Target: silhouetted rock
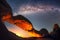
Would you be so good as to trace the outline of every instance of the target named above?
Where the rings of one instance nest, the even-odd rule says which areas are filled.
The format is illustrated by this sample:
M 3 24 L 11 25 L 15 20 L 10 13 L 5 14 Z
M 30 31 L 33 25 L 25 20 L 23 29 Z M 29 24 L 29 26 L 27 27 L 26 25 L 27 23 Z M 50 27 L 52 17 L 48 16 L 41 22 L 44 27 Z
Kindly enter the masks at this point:
M 60 28 L 58 24 L 54 24 L 53 31 L 52 30 L 51 35 L 54 39 L 55 40 L 60 40 Z
M 16 15 L 18 16 L 14 16 L 11 18 L 15 21 L 13 23 L 11 20 L 12 23 L 25 30 L 26 31 L 32 31 L 33 27 L 32 23 L 29 21 L 31 20 L 29 20 L 25 17 L 21 15 Z M 17 21 L 18 20 L 20 21 Z M 23 25 L 23 26 L 22 27 L 22 25 Z M 29 26 L 28 27 L 28 25 L 29 25 Z
M 51 35 L 49 33 L 47 29 L 43 28 L 40 30 L 40 34 L 45 38 L 48 38 L 53 39 Z
M 30 23 L 31 24 L 33 24 L 29 21 L 31 20 L 29 20 L 25 17 L 21 15 L 19 15 L 11 17 L 15 20 L 24 20 Z
M 2 26 L 0 27 L 1 29 L 0 29 L 0 40 L 21 40 L 22 38 L 19 37 L 13 33 L 8 31 L 1 23 L 0 26 Z M 1 27 L 2 27 L 2 28 Z
M 8 14 L 12 15 L 12 10 L 8 3 L 7 4 L 6 0 L 0 0 L 0 17 L 4 16 Z
M 49 34 L 47 30 L 48 29 L 42 28 L 40 31 L 40 32 L 43 37 L 48 35 Z
M 8 31 L 8 30 L 5 26 L 2 21 L 2 17 L 8 14 L 11 14 L 12 16 L 12 12 L 11 8 L 5 0 L 0 0 L 0 40 L 19 40 L 21 39 L 14 34 Z

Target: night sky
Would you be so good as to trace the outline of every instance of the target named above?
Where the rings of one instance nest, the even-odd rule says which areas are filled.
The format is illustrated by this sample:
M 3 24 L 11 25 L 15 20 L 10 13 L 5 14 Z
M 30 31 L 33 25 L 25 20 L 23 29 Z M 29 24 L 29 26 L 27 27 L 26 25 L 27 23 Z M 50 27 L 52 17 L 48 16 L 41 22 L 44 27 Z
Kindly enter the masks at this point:
M 46 28 L 49 32 L 53 29 L 53 25 L 56 23 L 60 25 L 60 1 L 58 0 L 7 0 L 7 1 L 10 5 L 12 9 L 13 13 L 14 16 L 18 15 L 22 15 L 29 19 L 32 23 L 34 28 L 39 31 L 41 28 Z M 8 24 L 8 26 L 9 26 L 9 25 Z

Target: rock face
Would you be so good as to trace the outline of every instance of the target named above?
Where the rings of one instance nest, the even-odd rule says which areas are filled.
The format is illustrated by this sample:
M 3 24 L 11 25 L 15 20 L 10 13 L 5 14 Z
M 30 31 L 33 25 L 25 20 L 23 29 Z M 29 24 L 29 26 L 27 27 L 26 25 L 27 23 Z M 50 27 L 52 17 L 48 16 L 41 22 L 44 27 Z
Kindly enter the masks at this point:
M 6 15 L 8 11 L 10 15 L 11 14 L 12 16 L 12 12 L 11 8 L 5 0 L 0 0 L 0 40 L 20 40 L 20 38 L 13 33 L 8 31 L 8 30 L 4 24 L 3 24 L 2 20 L 2 16 Z
M 1 22 L 0 23 L 0 40 L 22 40 L 20 38 L 13 33 L 8 31 L 4 24 Z
M 7 40 L 7 37 L 9 37 L 8 35 L 8 31 L 4 24 L 3 23 L 1 19 L 2 19 L 2 15 L 6 13 L 2 13 L 6 10 L 4 9 L 7 9 L 7 5 L 8 5 L 5 0 L 0 0 L 0 38 L 1 40 L 6 39 Z M 5 5 L 5 3 L 6 3 L 6 4 Z M 8 38 L 8 39 L 9 39 L 10 38 Z
M 7 4 L 6 0 L 0 0 L 0 17 L 5 16 L 7 14 L 13 15 L 12 14 L 12 10 L 8 3 Z M 8 12 L 9 12 L 9 13 L 8 14 Z

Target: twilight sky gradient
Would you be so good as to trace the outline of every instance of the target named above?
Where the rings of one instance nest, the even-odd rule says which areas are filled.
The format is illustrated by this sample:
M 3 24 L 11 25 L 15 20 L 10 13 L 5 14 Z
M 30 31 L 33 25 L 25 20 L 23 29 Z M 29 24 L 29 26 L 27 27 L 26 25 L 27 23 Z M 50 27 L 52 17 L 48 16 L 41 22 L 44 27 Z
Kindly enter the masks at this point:
M 40 30 L 41 28 L 45 28 L 49 31 L 51 31 L 53 27 L 54 24 L 56 23 L 60 25 L 60 1 L 58 0 L 7 0 L 7 1 L 10 5 L 12 7 L 13 13 L 14 16 L 18 15 L 22 15 L 29 19 L 32 23 L 34 27 L 36 30 Z

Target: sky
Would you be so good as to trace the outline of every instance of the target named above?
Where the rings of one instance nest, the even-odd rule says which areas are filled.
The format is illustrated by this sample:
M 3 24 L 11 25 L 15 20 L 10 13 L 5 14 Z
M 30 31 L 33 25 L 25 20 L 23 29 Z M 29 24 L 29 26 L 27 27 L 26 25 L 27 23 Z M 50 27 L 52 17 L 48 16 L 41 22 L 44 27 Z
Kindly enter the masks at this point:
M 40 29 L 45 28 L 50 32 L 51 30 L 52 32 L 53 26 L 55 23 L 56 23 L 60 25 L 60 0 L 7 0 L 7 1 L 11 7 L 13 12 L 13 16 L 20 15 L 22 15 L 29 19 L 33 25 L 34 28 L 39 31 Z

